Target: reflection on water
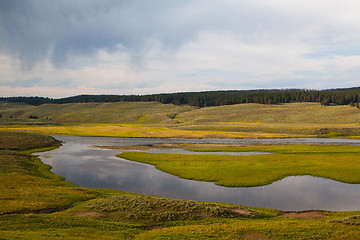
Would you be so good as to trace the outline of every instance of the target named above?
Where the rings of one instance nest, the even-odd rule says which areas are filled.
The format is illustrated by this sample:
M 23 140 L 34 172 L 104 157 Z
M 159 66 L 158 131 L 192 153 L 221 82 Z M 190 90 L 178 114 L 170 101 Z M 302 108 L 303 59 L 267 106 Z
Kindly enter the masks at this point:
M 275 144 L 303 144 L 305 139 L 267 140 L 251 140 L 213 139 L 209 140 L 145 139 L 105 138 L 82 137 L 55 137 L 65 142 L 59 149 L 40 154 L 42 161 L 52 166 L 53 172 L 64 177 L 69 181 L 81 186 L 87 187 L 117 189 L 128 192 L 133 192 L 174 198 L 231 203 L 254 207 L 263 207 L 284 210 L 304 210 L 317 209 L 337 211 L 352 210 L 360 210 L 360 184 L 347 184 L 327 179 L 304 176 L 295 176 L 286 178 L 266 186 L 247 188 L 233 188 L 218 186 L 213 183 L 182 179 L 158 170 L 154 166 L 128 161 L 114 156 L 121 151 L 93 148 L 89 146 L 96 145 L 121 145 L 125 146 L 132 145 L 143 145 L 161 143 L 205 143 L 248 144 L 256 143 L 269 144 L 269 141 Z M 309 139 L 306 143 L 314 144 L 323 140 L 322 144 L 359 144 L 357 140 L 329 139 Z M 176 149 L 174 150 L 160 150 L 164 152 L 182 152 L 183 150 Z

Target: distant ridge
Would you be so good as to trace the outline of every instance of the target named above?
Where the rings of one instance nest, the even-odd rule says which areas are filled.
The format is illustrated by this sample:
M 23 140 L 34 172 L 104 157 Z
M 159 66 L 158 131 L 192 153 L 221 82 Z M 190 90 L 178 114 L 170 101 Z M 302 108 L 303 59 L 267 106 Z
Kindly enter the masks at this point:
M 40 105 L 50 103 L 56 104 L 75 103 L 98 102 L 146 102 L 153 101 L 165 104 L 188 105 L 202 107 L 228 105 L 246 103 L 275 104 L 295 102 L 318 102 L 324 105 L 336 104 L 339 105 L 346 105 L 350 104 L 359 107 L 360 97 L 360 87 L 355 87 L 351 88 L 345 88 L 321 90 L 294 89 L 246 90 L 213 91 L 195 92 L 166 93 L 143 95 L 81 95 L 57 99 L 45 97 L 0 97 L 0 101 L 5 102 L 19 102 L 34 105 Z

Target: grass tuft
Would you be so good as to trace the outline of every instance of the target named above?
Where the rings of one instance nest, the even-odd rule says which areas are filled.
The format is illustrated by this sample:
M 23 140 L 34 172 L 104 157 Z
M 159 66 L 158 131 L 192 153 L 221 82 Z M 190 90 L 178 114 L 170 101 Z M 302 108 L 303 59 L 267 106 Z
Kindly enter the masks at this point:
M 140 221 L 153 222 L 151 223 L 157 222 L 183 220 L 191 220 L 212 217 L 226 218 L 247 217 L 260 217 L 259 213 L 254 211 L 241 209 L 239 206 L 229 206 L 212 203 L 202 203 L 194 201 L 184 200 L 178 200 L 163 198 L 152 196 L 134 196 L 124 195 L 122 196 L 118 196 L 95 200 L 90 202 L 87 207 L 89 209 L 98 212 L 110 215 L 110 216 L 128 220 L 137 219 Z

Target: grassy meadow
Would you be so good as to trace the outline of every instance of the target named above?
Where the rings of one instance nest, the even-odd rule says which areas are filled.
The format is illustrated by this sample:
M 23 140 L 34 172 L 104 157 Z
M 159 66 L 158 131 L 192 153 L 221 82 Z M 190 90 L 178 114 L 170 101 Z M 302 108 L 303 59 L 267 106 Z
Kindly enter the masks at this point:
M 152 125 L 136 124 L 105 124 L 102 123 L 98 124 L 85 124 L 53 125 L 12 125 L 0 126 L 0 131 L 23 132 L 53 135 L 87 136 L 119 137 L 164 138 L 196 138 L 194 139 L 203 138 L 284 138 L 294 136 L 290 134 L 266 133 L 258 132 L 235 132 L 216 130 L 184 130 L 167 127 Z M 298 137 L 305 135 L 296 135 Z
M 29 132 L 58 135 L 110 136 L 127 137 L 160 137 L 183 138 L 268 138 L 291 137 L 350 137 L 359 138 L 360 132 L 360 109 L 349 106 L 323 106 L 317 103 L 294 103 L 274 105 L 252 104 L 244 104 L 199 108 L 185 105 L 179 106 L 154 102 L 120 102 L 116 103 L 82 103 L 60 104 L 46 104 L 38 106 L 16 103 L 0 103 L 0 130 L 11 131 Z
M 82 188 L 66 181 L 61 177 L 51 173 L 49 166 L 41 163 L 37 157 L 31 153 L 35 151 L 48 150 L 59 146 L 59 142 L 50 137 L 32 134 L 0 132 L 0 239 L 7 239 L 357 239 L 360 233 L 359 212 L 332 212 L 286 213 L 270 209 L 251 208 L 235 205 L 172 199 L 134 194 L 113 190 Z M 351 151 L 347 148 L 342 150 L 348 154 L 352 154 L 358 150 Z
M 214 182 L 219 185 L 231 187 L 247 187 L 265 185 L 281 179 L 287 176 L 308 175 L 327 178 L 343 182 L 356 184 L 360 184 L 360 146 L 318 146 L 296 145 L 265 146 L 257 145 L 256 146 L 198 149 L 193 149 L 196 151 L 226 151 L 249 152 L 269 152 L 273 154 L 239 156 L 219 155 L 200 155 L 178 154 L 168 154 L 137 152 L 124 152 L 116 156 L 130 160 L 155 165 L 158 169 L 183 178 L 202 181 Z

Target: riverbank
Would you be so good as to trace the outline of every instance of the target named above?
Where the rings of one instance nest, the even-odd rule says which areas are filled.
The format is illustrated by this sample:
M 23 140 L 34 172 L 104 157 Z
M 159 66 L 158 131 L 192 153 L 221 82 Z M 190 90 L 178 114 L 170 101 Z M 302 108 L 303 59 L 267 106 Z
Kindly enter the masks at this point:
M 323 212 L 324 217 L 315 219 L 303 219 L 289 215 L 283 216 L 282 212 L 269 209 L 250 208 L 234 205 L 177 200 L 132 194 L 114 190 L 81 188 L 50 172 L 50 167 L 40 162 L 38 158 L 28 153 L 36 150 L 32 143 L 41 142 L 41 148 L 48 147 L 56 147 L 58 142 L 49 143 L 41 136 L 6 133 L 1 135 L 0 142 L 0 188 L 0 234 L 2 239 L 153 239 L 206 239 L 210 238 L 223 239 L 307 239 L 311 238 L 320 239 L 350 239 L 360 235 L 360 229 L 355 225 L 359 223 L 356 217 L 360 212 Z M 12 139 L 12 146 L 3 139 Z M 21 146 L 26 142 L 27 147 Z

